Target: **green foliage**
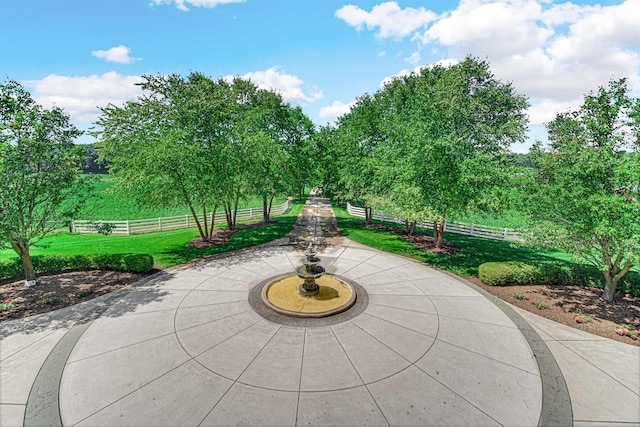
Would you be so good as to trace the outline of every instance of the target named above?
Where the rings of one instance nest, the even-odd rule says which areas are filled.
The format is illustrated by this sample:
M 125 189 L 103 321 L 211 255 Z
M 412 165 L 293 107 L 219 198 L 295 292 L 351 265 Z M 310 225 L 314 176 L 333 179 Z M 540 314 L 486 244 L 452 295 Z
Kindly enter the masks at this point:
M 124 256 L 123 261 L 123 267 L 124 271 L 137 272 L 147 272 L 152 270 L 154 266 L 154 260 L 152 255 L 148 254 L 132 254 Z
M 236 213 L 241 201 L 251 194 L 261 196 L 267 217 L 271 200 L 307 177 L 303 172 L 308 164 L 308 156 L 304 155 L 314 125 L 297 109 L 292 109 L 277 93 L 260 89 L 250 81 L 239 78 L 214 80 L 200 73 L 191 73 L 186 78 L 178 75 L 162 76 L 145 76 L 141 86 L 146 94 L 120 107 L 112 106 L 104 108 L 98 121 L 101 156 L 110 163 L 110 171 L 117 178 L 116 189 L 142 205 L 169 208 L 180 206 L 188 209 L 203 240 L 210 240 L 215 227 L 205 220 L 207 212 L 225 211 L 228 229 L 236 226 Z
M 490 286 L 501 286 L 513 284 L 528 284 L 532 283 L 535 275 L 535 267 L 521 262 L 489 262 L 480 265 L 478 269 L 479 273 L 479 278 L 486 284 Z
M 124 271 L 123 258 L 123 254 L 115 253 L 110 253 L 108 254 L 99 254 L 94 256 L 93 259 L 94 264 L 97 269 L 107 270 Z
M 522 246 L 513 246 L 511 242 L 486 239 L 455 234 L 446 234 L 446 240 L 460 248 L 460 252 L 453 254 L 440 254 L 428 252 L 418 249 L 400 236 L 389 232 L 364 228 L 358 225 L 363 220 L 350 216 L 343 207 L 334 207 L 342 234 L 355 241 L 378 249 L 416 259 L 462 276 L 479 276 L 480 265 L 490 262 L 505 263 L 503 262 L 526 264 L 525 273 L 517 275 L 526 278 L 534 267 L 533 282 L 519 283 L 510 280 L 513 284 L 552 283 L 553 278 L 557 278 L 559 284 L 589 286 L 602 288 L 604 283 L 601 271 L 590 265 L 571 262 L 571 255 L 561 251 L 535 249 Z M 640 297 L 640 272 L 632 271 L 620 281 L 619 290 Z M 417 230 L 429 234 L 431 230 Z M 389 225 L 397 226 L 397 224 L 385 223 Z
M 631 97 L 625 80 L 614 81 L 585 97 L 583 105 L 577 111 L 559 114 L 548 126 L 550 146 L 545 148 L 538 144 L 531 149 L 531 158 L 534 168 L 520 177 L 523 190 L 521 208 L 528 216 L 528 226 L 524 235 L 529 245 L 560 248 L 574 255 L 577 261 L 589 263 L 602 272 L 605 282 L 604 300 L 611 300 L 621 279 L 635 266 L 640 265 L 640 135 L 640 99 Z
M 539 301 L 536 300 L 531 303 L 535 305 L 534 306 L 540 310 L 544 309 L 548 309 L 550 308 L 549 304 Z
M 72 141 L 82 133 L 70 123 L 68 115 L 57 107 L 47 110 L 35 103 L 31 96 L 19 83 L 10 80 L 0 85 L 0 174 L 2 178 L 0 186 L 0 242 L 9 242 L 23 262 L 26 280 L 35 280 L 35 274 L 31 263 L 29 249 L 32 244 L 72 219 L 90 193 L 84 180 L 79 179 L 83 152 Z
M 523 140 L 527 119 L 525 112 L 527 101 L 523 96 L 516 94 L 512 86 L 498 81 L 490 71 L 488 63 L 471 57 L 449 67 L 434 65 L 391 81 L 375 94 L 361 96 L 348 113 L 340 118 L 337 129 L 323 129 L 318 142 L 326 153 L 322 163 L 327 170 L 320 177 L 321 186 L 328 188 L 340 198 L 361 202 L 365 208 L 379 208 L 386 205 L 412 222 L 418 219 L 433 221 L 437 227 L 436 246 L 442 243 L 442 223 L 451 213 L 460 215 L 470 210 L 494 210 L 501 206 L 508 193 L 509 167 L 502 155 L 513 142 Z M 370 222 L 370 213 L 367 209 L 365 221 Z
M 99 254 L 94 256 L 80 255 L 58 255 L 54 254 L 46 255 L 37 255 L 32 257 L 33 265 L 35 271 L 40 274 L 55 274 L 65 271 L 76 271 L 94 268 L 109 270 L 139 272 L 146 272 L 152 270 L 154 263 L 153 256 L 149 254 L 141 254 L 112 253 L 110 254 Z M 12 279 L 20 277 L 24 274 L 23 266 L 19 259 L 10 259 L 0 260 L 0 279 Z
M 545 261 L 534 264 L 530 264 L 522 262 L 507 261 L 505 262 L 492 262 L 484 263 L 479 266 L 479 277 L 485 284 L 493 286 L 539 284 L 559 285 L 571 285 L 604 288 L 604 282 L 601 272 L 593 266 L 559 261 Z M 636 272 L 630 272 L 621 283 L 619 287 L 620 291 L 640 297 L 640 275 Z

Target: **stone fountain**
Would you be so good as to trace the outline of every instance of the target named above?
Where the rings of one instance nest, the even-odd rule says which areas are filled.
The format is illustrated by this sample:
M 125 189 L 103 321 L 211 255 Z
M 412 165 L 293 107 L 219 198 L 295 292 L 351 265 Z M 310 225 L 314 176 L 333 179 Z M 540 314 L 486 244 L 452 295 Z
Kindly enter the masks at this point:
M 303 264 L 294 269 L 295 274 L 289 274 L 275 279 L 263 287 L 261 294 L 263 304 L 268 308 L 280 314 L 292 317 L 313 318 L 325 317 L 343 312 L 353 306 L 356 300 L 356 293 L 354 289 L 347 281 L 326 273 L 325 268 L 319 265 L 321 261 L 314 246 L 311 242 L 304 253 Z M 300 285 L 300 279 L 305 281 Z
M 317 252 L 312 242 L 308 247 L 304 254 L 303 264 L 295 270 L 299 278 L 304 279 L 304 282 L 299 287 L 299 291 L 300 295 L 309 297 L 317 295 L 320 291 L 320 287 L 316 282 L 316 280 L 325 274 L 325 269 L 321 266 L 319 266 L 320 260 L 317 256 Z

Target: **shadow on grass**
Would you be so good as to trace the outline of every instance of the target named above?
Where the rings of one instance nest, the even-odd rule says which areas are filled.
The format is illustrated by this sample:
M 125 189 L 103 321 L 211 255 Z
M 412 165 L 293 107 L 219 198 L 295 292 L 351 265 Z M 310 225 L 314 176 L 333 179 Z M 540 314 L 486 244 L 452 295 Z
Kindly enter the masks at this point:
M 343 208 L 335 208 L 340 228 L 344 236 L 360 243 L 390 252 L 413 258 L 463 276 L 478 276 L 478 266 L 486 262 L 501 261 L 518 261 L 530 263 L 536 263 L 542 261 L 559 260 L 568 261 L 568 255 L 560 251 L 541 251 L 523 247 L 514 246 L 512 242 L 486 239 L 450 233 L 444 233 L 444 240 L 460 248 L 460 252 L 455 254 L 440 254 L 427 252 L 417 248 L 400 236 L 384 231 L 364 228 L 356 223 L 362 223 L 362 219 L 351 217 Z M 428 235 L 432 235 L 431 230 L 419 229 L 418 231 Z M 402 226 L 392 223 L 384 223 L 398 227 Z
M 228 242 L 219 246 L 203 248 L 194 248 L 183 245 L 174 245 L 161 252 L 161 256 L 164 264 L 169 265 L 175 265 L 182 264 L 195 259 L 220 253 L 234 251 L 251 247 L 265 243 L 284 237 L 291 229 L 297 218 L 300 208 L 295 209 L 286 216 L 278 217 L 274 217 L 272 223 L 257 227 L 238 231 L 231 236 Z

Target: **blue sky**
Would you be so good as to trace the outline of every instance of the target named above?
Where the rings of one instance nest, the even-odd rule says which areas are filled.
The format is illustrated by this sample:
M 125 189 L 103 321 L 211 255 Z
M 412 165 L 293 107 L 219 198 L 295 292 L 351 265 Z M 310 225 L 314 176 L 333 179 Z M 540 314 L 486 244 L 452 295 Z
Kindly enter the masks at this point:
M 613 78 L 626 77 L 637 94 L 640 89 L 640 0 L 564 1 L 540 0 L 385 1 L 285 0 L 0 0 L 0 78 L 20 80 L 42 105 L 55 104 L 65 109 L 79 128 L 87 129 L 100 113 L 97 107 L 110 103 L 119 104 L 140 94 L 135 84 L 143 74 L 184 74 L 197 70 L 213 77 L 236 75 L 250 78 L 262 87 L 279 90 L 287 101 L 302 108 L 318 126 L 333 121 L 360 95 L 377 91 L 385 79 L 441 60 L 447 63 L 472 55 L 488 60 L 496 77 L 509 82 L 530 99 L 531 139 L 545 137 L 544 124 L 558 112 L 577 107 L 585 94 Z M 526 151 L 531 142 L 513 147 L 514 151 Z

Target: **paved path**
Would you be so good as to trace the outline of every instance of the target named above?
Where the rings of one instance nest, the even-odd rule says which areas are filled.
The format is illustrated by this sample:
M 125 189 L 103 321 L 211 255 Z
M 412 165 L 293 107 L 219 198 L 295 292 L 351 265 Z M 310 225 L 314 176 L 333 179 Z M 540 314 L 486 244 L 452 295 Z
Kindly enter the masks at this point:
M 57 312 L 0 324 L 0 425 L 164 425 L 508 425 L 640 425 L 640 349 L 568 328 L 526 312 L 520 312 L 451 275 L 406 258 L 395 256 L 353 243 L 336 235 L 329 205 L 309 202 L 293 235 L 273 244 L 168 270 L 115 293 Z M 319 255 L 328 271 L 357 283 L 362 291 L 357 306 L 340 317 L 301 322 L 263 311 L 254 301 L 255 290 L 268 278 L 294 270 L 314 232 L 316 240 L 332 239 Z

